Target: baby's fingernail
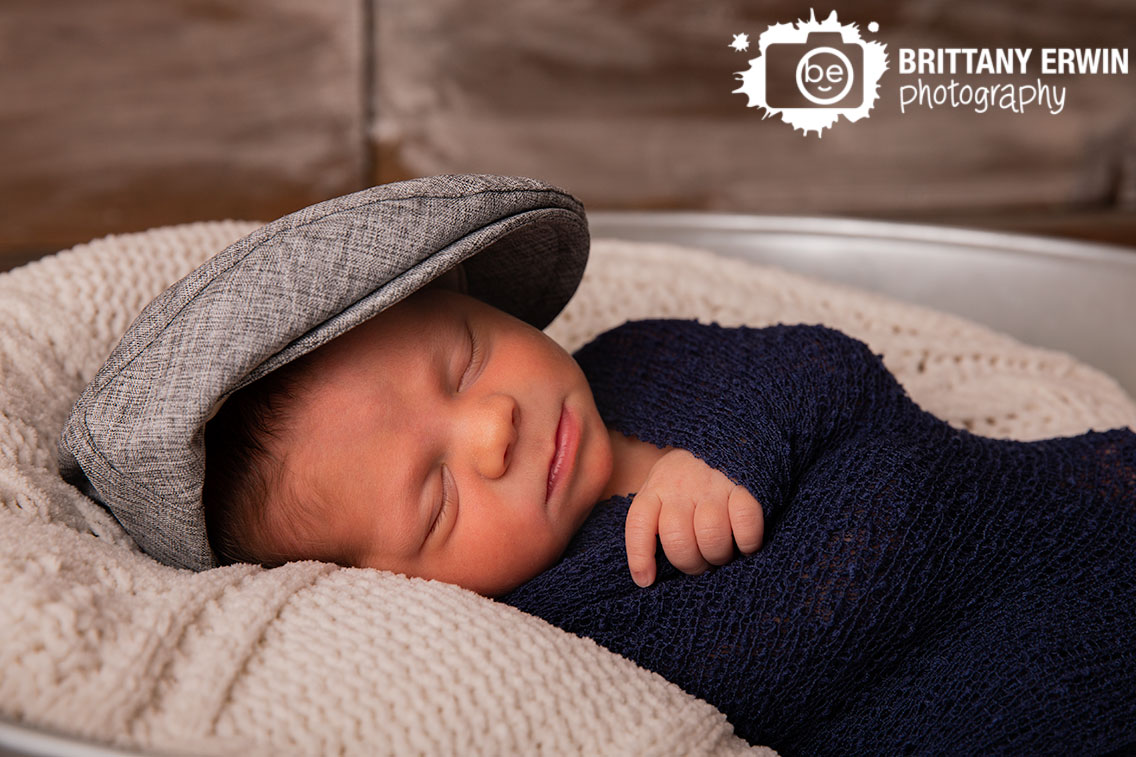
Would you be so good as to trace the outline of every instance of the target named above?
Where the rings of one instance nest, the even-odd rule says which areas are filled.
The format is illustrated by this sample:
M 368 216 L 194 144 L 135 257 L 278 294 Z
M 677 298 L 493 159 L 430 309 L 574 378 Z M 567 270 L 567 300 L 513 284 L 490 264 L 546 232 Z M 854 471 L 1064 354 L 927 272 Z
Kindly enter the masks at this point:
M 632 576 L 634 581 L 639 587 L 644 588 L 650 585 L 651 582 L 649 577 L 645 572 L 633 571 Z

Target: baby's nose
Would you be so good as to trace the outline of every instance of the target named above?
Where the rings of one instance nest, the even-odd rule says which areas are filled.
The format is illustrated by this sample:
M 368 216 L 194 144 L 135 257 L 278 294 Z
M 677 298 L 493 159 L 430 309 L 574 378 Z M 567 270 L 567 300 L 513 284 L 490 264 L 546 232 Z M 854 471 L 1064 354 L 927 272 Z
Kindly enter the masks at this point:
M 480 474 L 487 478 L 500 478 L 508 469 L 517 437 L 517 425 L 519 409 L 515 400 L 509 396 L 498 394 L 486 398 L 478 407 L 471 424 L 471 437 L 474 443 L 475 464 Z

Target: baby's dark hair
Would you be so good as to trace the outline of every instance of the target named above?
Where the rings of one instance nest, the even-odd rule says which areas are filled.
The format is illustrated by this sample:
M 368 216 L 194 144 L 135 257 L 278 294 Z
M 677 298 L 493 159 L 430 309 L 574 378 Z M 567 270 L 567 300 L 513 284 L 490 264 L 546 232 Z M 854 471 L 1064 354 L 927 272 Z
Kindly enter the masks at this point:
M 265 534 L 270 530 L 268 517 L 270 505 L 274 522 L 302 520 L 303 508 L 284 486 L 283 463 L 271 450 L 271 440 L 279 440 L 291 430 L 300 395 L 312 379 L 312 367 L 307 355 L 303 355 L 231 395 L 205 427 L 206 464 L 202 497 L 209 543 L 220 563 L 248 562 L 273 567 L 295 558 L 265 545 Z

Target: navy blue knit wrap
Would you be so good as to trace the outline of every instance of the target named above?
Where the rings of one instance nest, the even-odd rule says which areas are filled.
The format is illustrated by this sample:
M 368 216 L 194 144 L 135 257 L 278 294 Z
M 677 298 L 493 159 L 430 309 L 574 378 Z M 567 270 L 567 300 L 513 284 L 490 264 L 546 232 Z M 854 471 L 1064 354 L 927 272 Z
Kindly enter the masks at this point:
M 623 539 L 627 497 L 599 503 L 559 563 L 502 600 L 628 657 L 723 710 L 743 738 L 792 754 L 1101 754 L 1136 742 L 1136 435 L 1127 429 L 1028 443 L 984 438 L 956 429 L 917 407 L 866 344 L 824 327 L 727 328 L 688 321 L 631 322 L 602 335 L 576 353 L 607 425 L 651 443 L 685 448 L 746 487 L 762 504 L 767 522 L 763 549 L 698 577 L 680 574 L 658 553 L 658 580 L 642 590 L 630 578 Z

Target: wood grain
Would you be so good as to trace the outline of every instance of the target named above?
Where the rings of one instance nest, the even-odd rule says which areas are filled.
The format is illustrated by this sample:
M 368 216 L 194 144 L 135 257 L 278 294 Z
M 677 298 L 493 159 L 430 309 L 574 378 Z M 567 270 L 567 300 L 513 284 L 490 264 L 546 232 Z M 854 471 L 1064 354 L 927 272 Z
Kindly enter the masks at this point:
M 1065 112 L 989 113 L 947 109 L 899 111 L 895 50 L 905 47 L 1130 47 L 1136 5 L 1118 0 L 901 0 L 866 0 L 841 11 L 842 21 L 875 22 L 893 58 L 871 117 L 806 137 L 746 104 L 735 77 L 757 53 L 731 50 L 732 35 L 746 31 L 754 41 L 772 23 L 791 22 L 808 9 L 794 0 L 691 2 L 687 0 L 280 0 L 5 0 L 0 6 L 0 269 L 97 236 L 201 219 L 266 219 L 369 184 L 430 174 L 472 171 L 538 176 L 570 190 L 593 209 L 641 208 L 868 216 L 1059 234 L 1136 245 L 1136 70 L 1125 76 L 1052 77 L 1068 87 Z
M 377 181 L 443 171 L 486 171 L 538 175 L 570 189 L 592 207 L 678 208 L 783 213 L 973 213 L 1003 209 L 1015 214 L 1048 207 L 1104 207 L 1135 194 L 1131 159 L 1136 108 L 1136 76 L 1050 77 L 1069 86 L 1065 112 L 989 113 L 944 109 L 899 112 L 895 48 L 929 46 L 1126 47 L 1136 26 L 1136 5 L 1090 0 L 1074 7 L 1062 2 L 864 2 L 846 20 L 882 25 L 875 37 L 887 43 L 894 60 L 880 87 L 885 94 L 868 119 L 808 137 L 746 105 L 733 77 L 757 52 L 738 53 L 727 47 L 734 33 L 747 32 L 753 40 L 771 23 L 793 21 L 805 6 L 784 0 L 762 3 L 610 2 L 606 0 L 412 3 L 378 0 L 376 91 Z M 1125 154 L 1130 167 L 1118 170 Z
M 239 3 L 207 0 L 50 0 L 4 0 L 0 12 L 0 247 L 13 257 L 63 247 L 103 234 L 204 218 L 269 218 L 364 185 L 367 173 L 363 82 L 364 46 L 359 0 L 243 0 Z

